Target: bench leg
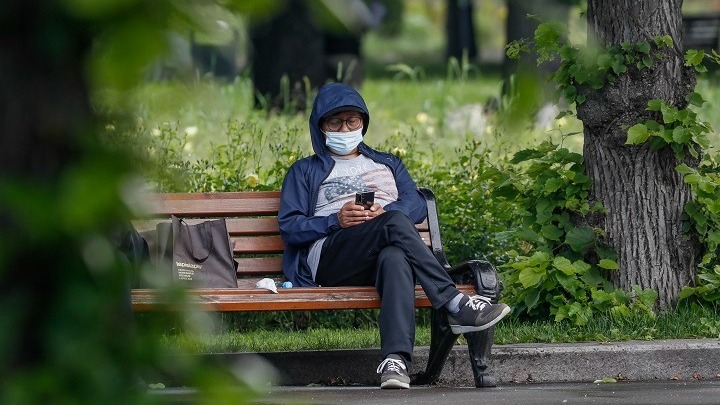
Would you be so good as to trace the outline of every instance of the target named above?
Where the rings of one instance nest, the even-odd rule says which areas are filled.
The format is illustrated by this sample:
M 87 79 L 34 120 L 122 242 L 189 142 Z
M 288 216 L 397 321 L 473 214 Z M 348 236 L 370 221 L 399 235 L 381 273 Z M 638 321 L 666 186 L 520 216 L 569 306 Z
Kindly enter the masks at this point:
M 447 358 L 459 335 L 452 333 L 447 317 L 447 313 L 443 310 L 439 310 L 431 309 L 431 338 L 428 361 L 425 371 L 411 376 L 411 380 L 412 384 L 420 385 L 431 384 L 437 381 L 444 367 Z
M 445 362 L 459 335 L 454 335 L 450 329 L 446 311 L 433 309 L 431 315 L 431 339 L 428 363 L 425 371 L 411 376 L 411 384 L 431 384 L 437 381 L 443 369 Z M 452 275 L 456 283 L 472 283 L 477 293 L 490 299 L 492 303 L 497 303 L 501 289 L 496 270 L 492 264 L 483 260 L 473 260 L 464 263 L 456 268 Z M 463 334 L 468 342 L 470 359 L 476 387 L 496 387 L 496 380 L 488 371 L 488 359 L 491 353 L 494 334 L 494 326 L 484 331 Z
M 464 334 L 468 344 L 470 360 L 474 377 L 474 381 L 477 388 L 494 387 L 497 385 L 495 377 L 488 373 L 488 359 L 492 348 L 494 332 L 494 326 L 483 331 Z
M 494 387 L 497 385 L 495 377 L 488 372 L 488 361 L 491 351 L 494 335 L 494 326 L 483 331 L 464 334 L 468 344 L 470 359 L 474 376 L 475 385 L 477 388 L 490 387 Z M 498 279 L 496 270 L 492 264 L 483 260 L 477 260 L 470 263 L 473 275 L 472 280 L 475 288 L 478 294 L 490 298 L 492 303 L 497 303 L 500 295 L 501 286 Z

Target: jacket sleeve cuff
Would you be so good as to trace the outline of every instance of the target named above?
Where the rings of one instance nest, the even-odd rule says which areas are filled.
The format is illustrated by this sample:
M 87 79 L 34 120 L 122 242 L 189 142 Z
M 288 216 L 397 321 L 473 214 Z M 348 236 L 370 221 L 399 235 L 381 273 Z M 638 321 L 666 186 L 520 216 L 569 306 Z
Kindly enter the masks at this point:
M 333 232 L 341 228 L 339 217 L 337 213 L 326 216 L 328 219 L 328 234 Z

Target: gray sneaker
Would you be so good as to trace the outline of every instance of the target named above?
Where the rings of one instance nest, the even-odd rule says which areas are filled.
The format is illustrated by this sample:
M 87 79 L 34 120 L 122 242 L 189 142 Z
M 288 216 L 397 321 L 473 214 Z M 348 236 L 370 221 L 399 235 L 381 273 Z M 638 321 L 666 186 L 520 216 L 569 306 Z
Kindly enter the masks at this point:
M 381 373 L 381 382 L 380 387 L 383 389 L 406 389 L 410 387 L 410 380 L 405 363 L 400 356 L 392 354 L 387 356 L 385 360 L 381 362 L 377 369 L 377 373 Z
M 505 304 L 492 304 L 489 299 L 478 295 L 463 297 L 460 302 L 460 310 L 454 314 L 448 314 L 448 318 L 452 333 L 459 334 L 484 330 L 494 325 L 511 312 L 511 308 Z

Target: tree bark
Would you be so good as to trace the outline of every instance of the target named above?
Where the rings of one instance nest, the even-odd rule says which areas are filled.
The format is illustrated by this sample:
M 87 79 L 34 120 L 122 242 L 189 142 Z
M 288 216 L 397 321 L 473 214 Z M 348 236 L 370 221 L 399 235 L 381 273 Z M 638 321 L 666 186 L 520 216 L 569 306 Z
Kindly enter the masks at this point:
M 694 282 L 697 263 L 701 253 L 698 239 L 682 232 L 682 218 L 685 204 L 691 199 L 691 191 L 674 168 L 679 164 L 670 149 L 652 150 L 647 145 L 637 146 L 625 145 L 628 128 L 640 121 L 659 118 L 646 110 L 648 100 L 658 98 L 678 108 L 686 107 L 685 96 L 693 90 L 695 83 L 694 73 L 683 66 L 681 0 L 619 0 L 613 1 L 589 0 L 587 12 L 589 42 L 596 41 L 600 46 L 610 47 L 626 41 L 635 43 L 645 41 L 654 46 L 653 37 L 667 34 L 673 38 L 675 45 L 672 49 L 664 48 L 662 59 L 656 59 L 652 68 L 639 71 L 632 66 L 614 82 L 597 91 L 586 90 L 587 101 L 577 107 L 577 112 L 584 125 L 584 155 L 586 168 L 593 183 L 590 195 L 591 203 L 601 202 L 607 213 L 593 225 L 605 230 L 608 241 L 618 254 L 619 271 L 612 272 L 611 279 L 617 287 L 630 291 L 634 285 L 658 291 L 658 307 L 664 309 L 676 303 L 681 288 Z M 686 159 L 686 163 L 692 166 L 698 162 Z

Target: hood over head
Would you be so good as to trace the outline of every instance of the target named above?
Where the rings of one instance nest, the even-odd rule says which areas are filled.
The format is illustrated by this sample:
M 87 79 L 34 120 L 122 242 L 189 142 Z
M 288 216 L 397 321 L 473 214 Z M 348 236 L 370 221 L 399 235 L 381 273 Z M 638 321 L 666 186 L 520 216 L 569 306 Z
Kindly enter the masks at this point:
M 339 112 L 352 110 L 360 112 L 363 118 L 363 128 L 362 133 L 365 134 L 369 125 L 369 113 L 366 105 L 361 95 L 352 87 L 348 85 L 340 83 L 332 83 L 324 85 L 320 88 L 314 102 L 311 114 L 309 120 L 309 124 L 313 149 L 318 156 L 325 157 L 331 157 L 325 146 L 325 136 L 320 128 L 320 121 L 322 118 Z

